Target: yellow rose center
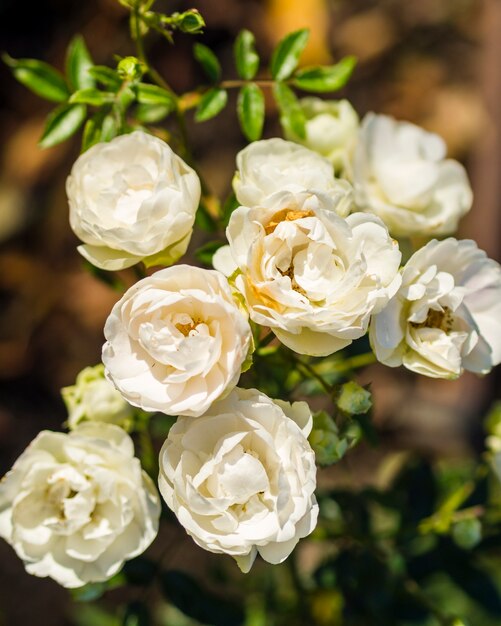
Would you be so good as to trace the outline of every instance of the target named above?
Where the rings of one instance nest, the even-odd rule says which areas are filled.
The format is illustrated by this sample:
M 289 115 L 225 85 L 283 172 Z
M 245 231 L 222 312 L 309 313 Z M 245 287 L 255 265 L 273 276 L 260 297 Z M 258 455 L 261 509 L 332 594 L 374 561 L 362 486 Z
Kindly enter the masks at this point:
M 416 328 L 437 328 L 447 333 L 451 331 L 454 321 L 452 312 L 448 307 L 444 307 L 443 311 L 439 311 L 434 309 L 429 309 L 426 319 L 420 323 L 411 322 L 411 325 Z
M 267 235 L 272 234 L 278 225 L 278 224 L 284 221 L 294 221 L 303 218 L 308 217 L 312 217 L 315 215 L 313 211 L 307 210 L 295 210 L 286 208 L 279 211 L 273 215 L 269 223 L 265 227 L 265 231 Z

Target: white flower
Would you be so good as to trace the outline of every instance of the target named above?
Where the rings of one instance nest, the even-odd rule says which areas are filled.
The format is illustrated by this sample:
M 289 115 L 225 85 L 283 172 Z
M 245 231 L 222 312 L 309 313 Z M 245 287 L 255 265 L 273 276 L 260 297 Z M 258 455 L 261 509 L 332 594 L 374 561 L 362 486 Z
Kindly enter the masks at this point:
M 333 165 L 336 171 L 344 173 L 349 167 L 352 152 L 355 145 L 359 124 L 359 117 L 348 100 L 328 101 L 313 97 L 306 97 L 299 101 L 302 110 L 306 119 L 306 137 L 302 140 L 289 128 L 285 130 L 287 138 L 305 146 L 327 158 Z
M 160 139 L 140 131 L 120 136 L 107 143 L 96 144 L 79 157 L 73 167 L 66 186 L 70 209 L 70 224 L 75 234 L 85 243 L 77 249 L 89 261 L 98 267 L 109 270 L 119 270 L 143 261 L 148 265 L 173 263 L 187 250 L 200 197 L 200 182 L 196 173 Z
M 473 241 L 449 238 L 442 241 L 433 240 L 414 254 L 403 269 L 402 284 L 398 292 L 385 309 L 374 318 L 371 324 L 370 339 L 378 360 L 391 367 L 402 365 L 411 370 L 430 377 L 451 379 L 459 376 L 464 369 L 480 374 L 488 373 L 493 366 L 501 362 L 501 266 L 486 256 Z
M 214 258 L 214 266 L 228 274 L 238 271 L 232 278 L 237 289 L 244 295 L 251 319 L 261 325 L 268 326 L 285 345 L 302 354 L 323 356 L 344 348 L 367 331 L 370 315 L 381 309 L 398 288 L 400 281 L 398 270 L 401 257 L 397 244 L 389 237 L 387 229 L 377 217 L 356 213 L 344 219 L 336 215 L 329 197 L 307 192 L 297 193 L 284 192 L 273 196 L 262 206 L 254 208 L 240 207 L 233 212 L 227 230 L 229 248 L 222 248 Z
M 394 236 L 421 236 L 428 237 L 449 234 L 457 229 L 459 219 L 472 207 L 472 193 L 464 167 L 455 160 L 446 159 L 446 147 L 442 138 L 408 122 L 399 122 L 390 117 L 370 113 L 363 120 L 355 152 L 353 167 L 353 176 L 355 192 L 355 203 L 359 209 L 376 214 L 383 220 Z
M 214 404 L 205 415 L 197 419 L 181 417 L 171 429 L 160 454 L 159 488 L 166 502 L 198 545 L 212 552 L 233 555 L 244 573 L 249 571 L 258 552 L 269 563 L 280 563 L 291 553 L 299 539 L 310 534 L 316 525 L 318 510 L 314 494 L 316 483 L 315 457 L 307 439 L 312 425 L 311 412 L 305 402 L 288 403 L 272 400 L 257 390 L 236 388 L 227 398 Z
M 107 340 L 102 355 L 107 375 L 127 401 L 148 411 L 159 411 L 172 415 L 181 414 L 195 416 L 202 414 L 216 399 L 236 385 L 251 344 L 251 330 L 246 316 L 234 300 L 227 279 L 218 272 L 185 265 L 180 265 L 159 271 L 135 284 L 114 307 L 106 323 L 104 333 Z
M 60 390 L 68 411 L 68 424 L 70 428 L 74 428 L 83 420 L 115 423 L 123 427 L 127 425 L 132 416 L 132 408 L 110 382 L 104 377 L 104 365 L 100 364 L 93 367 L 86 367 L 78 374 L 75 385 L 69 386 Z
M 253 142 L 237 154 L 237 171 L 233 180 L 233 185 L 238 202 L 242 205 L 251 207 L 260 206 L 270 196 L 278 192 L 289 191 L 294 192 L 313 190 L 332 197 L 335 202 L 334 208 L 339 215 L 346 216 L 350 212 L 352 201 L 352 188 L 346 181 L 335 178 L 332 164 L 317 153 L 295 143 L 276 138 Z
M 141 468 L 139 460 L 135 458 L 132 440 L 122 429 L 115 425 L 86 422 L 68 434 L 48 431 L 42 431 L 21 455 L 0 485 L 0 535 L 11 544 L 30 574 L 42 577 L 49 576 L 65 587 L 78 587 L 87 583 L 107 580 L 119 571 L 125 561 L 142 553 L 157 535 L 160 512 L 160 500 L 153 482 Z

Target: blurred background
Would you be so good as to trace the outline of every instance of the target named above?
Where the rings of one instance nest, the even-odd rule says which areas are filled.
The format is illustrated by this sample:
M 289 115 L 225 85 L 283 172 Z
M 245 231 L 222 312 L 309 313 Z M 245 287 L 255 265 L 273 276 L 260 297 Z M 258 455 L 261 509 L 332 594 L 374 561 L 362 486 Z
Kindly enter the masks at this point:
M 190 3 L 157 1 L 168 13 L 197 7 L 208 24 L 201 41 L 211 47 L 222 61 L 224 78 L 235 77 L 231 48 L 237 32 L 244 27 L 254 31 L 262 59 L 267 61 L 276 42 L 292 29 L 311 27 L 310 41 L 302 59 L 303 64 L 328 63 L 350 53 L 360 59 L 353 78 L 343 92 L 361 115 L 371 110 L 414 122 L 445 137 L 451 156 L 462 161 L 468 169 L 475 195 L 474 209 L 462 222 L 460 236 L 473 238 L 493 258 L 501 260 L 501 70 L 501 1 L 493 0 L 196 0 Z M 82 367 L 99 362 L 104 321 L 118 295 L 84 270 L 67 217 L 65 179 L 79 151 L 78 139 L 45 151 L 36 147 L 50 106 L 18 84 L 3 64 L 0 70 L 0 473 L 4 473 L 41 428 L 59 428 L 66 416 L 58 389 L 73 382 Z M 373 480 L 384 451 L 413 449 L 432 459 L 440 456 L 461 459 L 483 449 L 482 416 L 499 392 L 500 370 L 481 380 L 466 374 L 457 382 L 434 381 L 375 365 L 361 372 L 360 382 L 371 383 L 375 399 L 374 420 L 384 442 L 384 450 L 358 449 L 347 461 L 320 474 L 320 483 L 365 484 Z M 0 49 L 15 58 L 40 58 L 62 69 L 67 43 L 76 32 L 82 33 L 96 63 L 114 65 L 113 55 L 135 54 L 128 36 L 127 11 L 115 0 L 23 0 L 0 0 Z M 52 581 L 30 578 L 8 544 L 0 543 L 0 625 L 84 624 L 85 609 L 73 610 L 69 596 Z M 189 127 L 197 159 L 213 192 L 224 198 L 229 191 L 236 152 L 244 146 L 232 106 L 212 121 Z M 151 61 L 177 92 L 189 91 L 204 79 L 190 56 L 194 38 L 177 34 L 175 47 L 153 37 L 149 41 Z M 190 571 L 214 571 L 220 558 L 197 549 L 174 524 L 166 537 L 160 537 L 155 550 L 166 550 L 168 564 Z M 275 115 L 268 118 L 264 137 L 281 134 Z M 243 577 L 233 569 L 236 596 Z M 166 616 L 166 626 L 181 626 L 176 617 Z

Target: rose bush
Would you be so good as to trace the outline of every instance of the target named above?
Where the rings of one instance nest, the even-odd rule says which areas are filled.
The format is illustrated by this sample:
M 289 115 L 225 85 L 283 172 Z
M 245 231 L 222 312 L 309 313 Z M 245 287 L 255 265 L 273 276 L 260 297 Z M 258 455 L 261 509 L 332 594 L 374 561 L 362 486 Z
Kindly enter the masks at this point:
M 352 188 L 346 181 L 335 178 L 332 164 L 317 153 L 293 142 L 277 138 L 253 142 L 237 154 L 237 170 L 233 182 L 236 198 L 241 205 L 252 207 L 259 206 L 274 194 L 286 191 L 296 192 L 311 190 L 331 196 L 334 201 L 333 209 L 341 216 L 349 215 L 352 204 Z
M 160 454 L 159 488 L 166 502 L 198 545 L 213 552 L 230 554 L 236 559 L 243 572 L 249 571 L 258 553 L 269 563 L 280 563 L 291 553 L 300 538 L 310 535 L 316 524 L 319 509 L 314 494 L 316 483 L 315 456 L 307 440 L 312 424 L 311 414 L 306 403 L 273 401 L 257 390 L 236 388 L 228 397 L 214 404 L 206 414 L 198 418 L 180 417 L 172 428 Z
M 418 373 L 435 378 L 457 378 L 465 369 L 480 374 L 488 373 L 493 366 L 501 362 L 501 266 L 490 258 L 472 241 L 449 238 L 442 241 L 433 240 L 413 255 L 403 269 L 401 287 L 385 309 L 375 316 L 371 324 L 370 337 L 372 346 L 379 361 L 391 367 L 402 365 Z
M 303 140 L 295 134 L 291 128 L 286 128 L 285 134 L 288 139 L 304 145 L 325 157 L 333 164 L 335 171 L 344 174 L 350 169 L 351 155 L 355 146 L 359 125 L 359 118 L 356 112 L 348 100 L 328 101 L 315 97 L 302 98 L 299 102 L 306 119 L 306 135 Z
M 203 413 L 213 401 L 236 385 L 251 345 L 251 331 L 246 315 L 233 299 L 227 280 L 218 272 L 185 265 L 160 270 L 130 288 L 112 310 L 104 328 L 106 340 L 102 356 L 107 375 L 127 401 L 148 411 L 159 411 L 173 415 L 183 414 L 197 416 Z
M 77 376 L 75 385 L 62 388 L 61 393 L 68 411 L 68 424 L 70 428 L 75 428 L 82 420 L 105 422 L 110 422 L 126 428 L 132 417 L 132 408 L 123 398 L 119 391 L 105 378 L 103 364 L 92 367 L 86 367 Z
M 345 347 L 366 332 L 371 314 L 381 309 L 398 288 L 400 280 L 398 270 L 401 257 L 397 244 L 391 239 L 385 226 L 377 217 L 358 213 L 343 219 L 336 214 L 332 199 L 327 196 L 306 192 L 286 192 L 272 196 L 258 208 L 240 207 L 233 212 L 227 230 L 229 248 L 222 248 L 214 257 L 214 266 L 229 275 L 233 274 L 235 287 L 244 295 L 251 319 L 264 326 L 268 326 L 285 345 L 300 353 L 318 356 L 330 354 Z
M 143 261 L 148 265 L 173 263 L 185 253 L 190 239 L 200 196 L 200 182 L 196 173 L 160 139 L 141 131 L 137 131 L 130 134 L 119 136 L 107 143 L 97 143 L 77 159 L 67 180 L 67 192 L 70 209 L 70 224 L 75 234 L 85 243 L 77 248 L 83 256 L 97 267 L 108 270 L 122 269 Z
M 460 218 L 471 209 L 472 193 L 464 167 L 455 160 L 446 159 L 446 145 L 440 137 L 408 122 L 399 122 L 390 117 L 368 113 L 362 123 L 353 159 L 353 180 L 355 192 L 355 205 L 361 210 L 378 215 L 385 223 L 394 236 L 412 236 L 429 237 L 450 234 L 456 230 Z
M 114 425 L 91 422 L 83 424 L 68 434 L 42 431 L 21 455 L 0 485 L 0 535 L 11 544 L 30 574 L 42 577 L 49 576 L 65 587 L 78 587 L 90 582 L 105 581 L 119 571 L 125 561 L 142 553 L 157 535 L 160 512 L 160 503 L 157 491 L 151 480 L 141 468 L 139 460 L 135 458 L 132 440 L 122 429 Z

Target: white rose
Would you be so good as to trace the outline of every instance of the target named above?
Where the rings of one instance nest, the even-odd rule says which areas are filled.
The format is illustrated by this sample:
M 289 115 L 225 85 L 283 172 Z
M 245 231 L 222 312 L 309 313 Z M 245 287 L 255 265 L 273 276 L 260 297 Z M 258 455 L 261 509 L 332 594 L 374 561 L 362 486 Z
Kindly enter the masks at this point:
M 282 343 L 299 353 L 317 356 L 328 355 L 347 346 L 366 332 L 371 314 L 381 309 L 398 288 L 400 281 L 398 270 L 401 257 L 397 244 L 391 239 L 385 226 L 377 217 L 356 213 L 344 219 L 336 215 L 329 197 L 307 192 L 295 193 L 284 192 L 273 196 L 262 206 L 254 208 L 240 207 L 233 212 L 227 230 L 229 248 L 222 248 L 214 258 L 214 266 L 229 275 L 239 270 L 232 278 L 237 289 L 244 295 L 251 319 L 259 324 L 270 327 Z
M 106 338 L 102 356 L 107 375 L 127 401 L 148 411 L 159 411 L 172 415 L 181 414 L 195 416 L 202 414 L 216 399 L 236 385 L 250 348 L 252 333 L 246 316 L 234 300 L 226 278 L 218 272 L 185 265 L 180 265 L 159 271 L 135 284 L 114 307 L 103 330 Z
M 352 152 L 355 145 L 359 124 L 359 117 L 348 100 L 328 101 L 313 97 L 306 97 L 299 101 L 302 110 L 306 119 L 306 137 L 302 140 L 290 129 L 286 129 L 286 138 L 300 143 L 320 154 L 329 160 L 333 165 L 336 171 L 344 173 L 349 167 Z
M 393 236 L 421 236 L 428 237 L 453 233 L 457 228 L 459 219 L 470 210 L 472 202 L 472 192 L 464 167 L 455 160 L 446 159 L 446 146 L 442 138 L 408 122 L 399 122 L 390 117 L 369 113 L 363 120 L 354 156 L 353 173 L 356 206 L 362 210 L 376 214 L 385 222 Z
M 140 131 L 120 136 L 107 143 L 96 144 L 79 157 L 73 167 L 66 186 L 70 209 L 70 224 L 75 234 L 85 243 L 77 249 L 89 261 L 98 267 L 108 270 L 119 270 L 143 261 L 148 265 L 173 263 L 186 251 L 191 235 L 200 196 L 200 182 L 196 173 L 161 139 Z
M 257 390 L 236 388 L 227 398 L 214 404 L 205 415 L 197 419 L 181 417 L 171 429 L 160 453 L 159 487 L 163 498 L 198 545 L 212 552 L 231 554 L 245 573 L 249 571 L 258 552 L 269 563 L 280 563 L 290 554 L 300 539 L 310 534 L 316 525 L 318 510 L 314 493 L 316 482 L 315 457 L 307 439 L 312 423 L 310 410 L 304 402 L 289 403 L 272 400 Z
M 233 185 L 238 203 L 251 207 L 259 206 L 270 196 L 278 192 L 288 191 L 297 192 L 307 190 L 313 190 L 332 197 L 335 201 L 335 211 L 343 217 L 349 214 L 352 202 L 352 188 L 346 181 L 335 178 L 332 164 L 326 159 L 315 152 L 290 141 L 275 138 L 253 142 L 237 154 L 237 171 L 233 180 Z
M 48 431 L 42 431 L 21 455 L 0 485 L 0 535 L 11 544 L 30 574 L 42 577 L 49 576 L 65 587 L 71 588 L 108 579 L 119 571 L 125 561 L 143 553 L 157 535 L 160 512 L 160 500 L 153 482 L 141 468 L 139 460 L 135 458 L 132 440 L 122 429 L 115 425 L 86 422 L 68 434 Z
M 450 238 L 442 241 L 433 240 L 414 254 L 403 268 L 402 284 L 398 292 L 385 309 L 372 319 L 370 333 L 370 339 L 378 360 L 391 367 L 402 365 L 418 373 L 435 378 L 457 378 L 465 369 L 480 374 L 488 373 L 493 366 L 501 362 L 501 266 L 486 256 L 473 241 Z
M 115 423 L 125 428 L 132 417 L 132 408 L 123 398 L 117 389 L 104 377 L 104 365 L 100 364 L 93 367 L 86 367 L 78 374 L 75 385 L 69 386 L 60 390 L 68 411 L 68 424 L 70 428 L 74 428 L 83 420 Z

